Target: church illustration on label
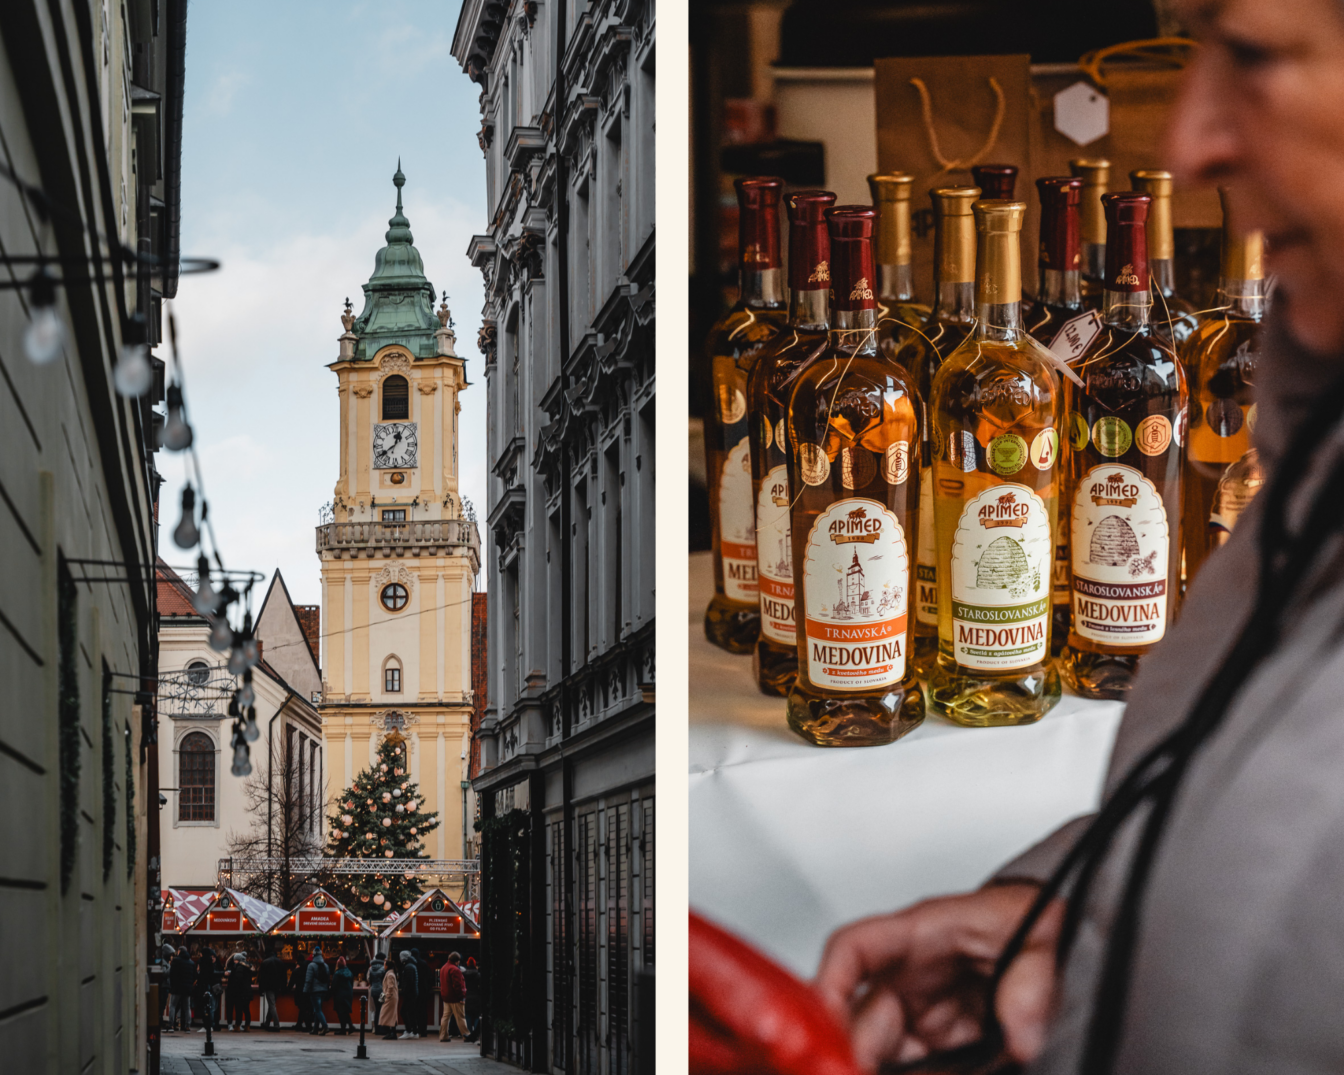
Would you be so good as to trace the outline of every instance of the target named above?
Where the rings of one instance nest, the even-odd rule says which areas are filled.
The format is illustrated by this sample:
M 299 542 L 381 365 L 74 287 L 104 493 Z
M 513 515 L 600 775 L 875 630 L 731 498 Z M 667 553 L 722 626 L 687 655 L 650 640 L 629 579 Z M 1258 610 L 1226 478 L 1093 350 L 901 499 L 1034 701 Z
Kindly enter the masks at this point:
M 786 534 L 777 538 L 779 554 L 778 559 L 774 567 L 777 576 L 784 579 L 791 579 L 793 572 L 793 566 L 791 540 L 790 535 Z
M 876 616 L 881 616 L 898 603 L 901 591 L 889 583 L 884 586 L 884 591 L 875 606 L 873 596 L 867 585 L 865 571 L 856 548 L 851 562 L 841 578 L 836 580 L 839 591 L 839 598 L 831 610 L 831 618 L 838 620 L 872 619 Z M 873 560 L 881 560 L 879 555 L 869 558 Z

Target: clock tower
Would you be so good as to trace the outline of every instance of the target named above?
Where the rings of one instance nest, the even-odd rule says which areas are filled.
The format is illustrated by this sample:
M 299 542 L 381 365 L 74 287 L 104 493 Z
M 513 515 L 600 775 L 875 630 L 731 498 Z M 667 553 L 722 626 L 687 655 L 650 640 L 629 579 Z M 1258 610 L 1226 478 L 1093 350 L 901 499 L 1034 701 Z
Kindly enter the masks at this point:
M 411 776 L 421 788 L 426 808 L 438 812 L 442 824 L 425 841 L 431 858 L 463 859 L 469 749 L 472 594 L 480 564 L 480 535 L 459 494 L 458 396 L 468 385 L 446 301 L 438 308 L 402 206 L 403 175 L 399 164 L 393 180 L 397 190 L 396 208 L 357 317 L 347 299 L 338 358 L 332 365 L 340 400 L 339 471 L 330 514 L 317 529 L 317 551 L 321 560 L 324 682 L 320 709 L 326 750 L 326 797 L 329 805 L 374 758 L 379 742 L 394 729 L 408 739 Z

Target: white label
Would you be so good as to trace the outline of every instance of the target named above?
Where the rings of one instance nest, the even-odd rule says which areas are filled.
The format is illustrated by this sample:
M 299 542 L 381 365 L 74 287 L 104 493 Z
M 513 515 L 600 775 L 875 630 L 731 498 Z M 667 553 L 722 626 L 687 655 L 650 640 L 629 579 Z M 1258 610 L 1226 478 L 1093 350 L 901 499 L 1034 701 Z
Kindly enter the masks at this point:
M 793 567 L 790 522 L 790 500 L 785 466 L 781 465 L 772 469 L 762 482 L 756 502 L 756 542 L 759 577 L 762 634 L 771 641 L 788 646 L 796 646 Z
M 1042 499 L 1026 485 L 1006 482 L 989 487 L 964 505 L 951 550 L 952 650 L 959 665 L 976 670 L 999 671 L 1028 667 L 1045 659 L 1047 650 L 1048 628 L 1051 612 L 1050 589 L 1054 542 L 1048 511 Z
M 755 526 L 751 488 L 748 438 L 744 436 L 726 455 L 719 487 L 720 545 L 725 596 L 733 600 L 752 603 L 758 602 Z
M 934 513 L 932 467 L 922 469 L 918 528 L 915 605 L 917 622 L 936 627 L 938 620 L 938 605 L 936 555 L 936 535 Z
M 1109 130 L 1109 98 L 1087 81 L 1077 81 L 1053 97 L 1055 129 L 1080 146 L 1084 146 L 1106 135 Z
M 1083 354 L 1102 328 L 1100 314 L 1093 309 L 1064 322 L 1048 347 L 1054 355 L 1067 364 L 1074 362 Z
M 803 574 L 807 675 L 814 686 L 851 691 L 880 689 L 899 683 L 905 673 L 906 661 L 909 559 L 906 535 L 896 515 L 876 500 L 852 498 L 835 502 L 818 517 L 809 536 Z
M 1117 646 L 1149 645 L 1163 638 L 1167 621 L 1169 529 L 1165 506 L 1156 486 L 1138 470 L 1128 466 L 1112 464 L 1092 467 L 1079 483 L 1072 508 L 1071 524 L 1073 612 L 1073 631 L 1090 641 Z

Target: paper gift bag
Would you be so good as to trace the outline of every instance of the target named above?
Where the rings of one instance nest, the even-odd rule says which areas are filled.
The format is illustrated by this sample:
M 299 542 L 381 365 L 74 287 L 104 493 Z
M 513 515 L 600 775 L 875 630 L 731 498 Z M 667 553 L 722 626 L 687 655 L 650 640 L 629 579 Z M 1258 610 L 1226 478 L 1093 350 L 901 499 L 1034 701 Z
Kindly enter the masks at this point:
M 1034 277 L 1038 210 L 1031 182 L 1030 140 L 1031 108 L 1029 55 L 990 55 L 877 59 L 875 63 L 878 163 L 882 172 L 903 171 L 915 176 L 912 200 L 912 262 L 917 297 L 925 303 L 933 302 L 933 216 L 927 191 L 935 187 L 971 184 L 971 166 L 986 163 L 1017 165 L 1020 170 L 1015 197 L 1029 204 L 1024 230 L 1023 257 L 1027 279 Z

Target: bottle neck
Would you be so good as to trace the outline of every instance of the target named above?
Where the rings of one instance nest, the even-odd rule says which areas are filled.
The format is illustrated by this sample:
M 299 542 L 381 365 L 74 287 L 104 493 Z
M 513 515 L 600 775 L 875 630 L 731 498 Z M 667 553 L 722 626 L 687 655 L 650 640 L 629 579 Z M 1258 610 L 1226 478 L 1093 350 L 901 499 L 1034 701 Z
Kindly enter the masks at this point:
M 1169 298 L 1174 295 L 1174 263 L 1172 259 L 1166 258 L 1149 258 L 1149 268 L 1154 288 L 1164 296 Z
M 1133 332 L 1144 330 L 1148 325 L 1152 299 L 1150 291 L 1124 292 L 1108 290 L 1104 291 L 1102 316 L 1104 323 L 1110 326 Z
M 1022 336 L 1020 319 L 1021 307 L 1020 301 L 1008 303 L 980 304 L 977 310 L 977 318 L 976 339 L 1004 342 L 1014 342 Z
M 1263 319 L 1267 308 L 1268 298 L 1265 278 L 1243 279 L 1220 278 L 1219 291 L 1222 298 L 1222 304 L 1230 307 L 1229 312 L 1236 316 L 1258 321 Z
M 914 295 L 912 265 L 907 264 L 878 264 L 878 300 L 885 302 L 907 302 L 913 299 Z
M 1041 267 L 1040 278 L 1041 285 L 1038 292 L 1038 300 L 1045 305 L 1067 308 L 1081 308 L 1081 271 L 1076 269 L 1065 271 Z
M 790 301 L 789 322 L 792 327 L 802 329 L 825 330 L 828 326 L 829 289 L 819 290 L 800 290 L 792 292 Z
M 935 316 L 944 319 L 970 322 L 975 316 L 975 290 L 973 281 L 951 282 L 939 281 L 936 286 Z
M 878 349 L 876 339 L 877 310 L 873 309 L 863 309 L 858 311 L 837 310 L 833 311 L 833 320 L 830 330 L 830 338 L 832 347 L 857 354 L 876 354 Z
M 744 267 L 740 271 L 740 304 L 752 308 L 778 308 L 784 305 L 783 274 L 781 268 L 761 269 L 748 269 Z
M 1104 279 L 1106 266 L 1106 243 L 1083 241 L 1082 246 L 1083 263 L 1084 267 L 1083 271 L 1086 276 L 1098 280 Z

